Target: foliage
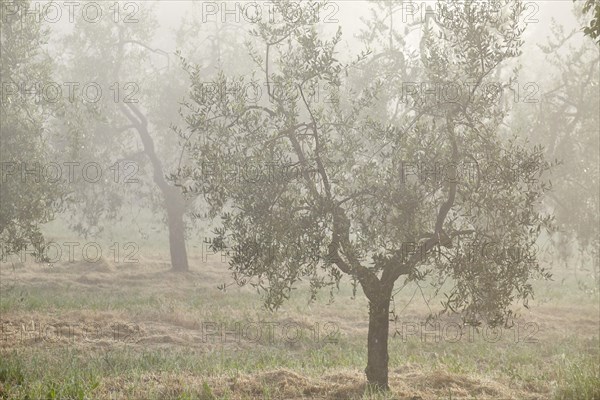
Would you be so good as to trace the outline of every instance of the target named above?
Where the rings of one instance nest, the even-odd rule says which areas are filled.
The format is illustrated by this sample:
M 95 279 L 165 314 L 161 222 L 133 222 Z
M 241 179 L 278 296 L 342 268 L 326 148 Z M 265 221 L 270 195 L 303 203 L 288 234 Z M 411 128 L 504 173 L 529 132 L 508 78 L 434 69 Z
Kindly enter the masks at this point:
M 529 133 L 534 141 L 544 144 L 547 159 L 559 159 L 561 166 L 552 172 L 553 190 L 545 201 L 555 216 L 559 233 L 553 237 L 561 258 L 567 263 L 575 258 L 572 253 L 573 248 L 579 253 L 581 264 L 588 264 L 588 256 L 594 270 L 598 271 L 598 250 L 600 246 L 599 230 L 600 184 L 599 179 L 600 145 L 598 132 L 600 128 L 599 57 L 598 48 L 587 40 L 578 45 L 572 40 L 573 34 L 565 33 L 563 27 L 554 22 L 552 26 L 552 35 L 547 44 L 539 47 L 544 51 L 552 72 L 542 81 L 549 89 L 543 96 L 535 112 L 523 116 L 529 126 Z M 598 272 L 592 285 L 597 286 Z
M 263 52 L 249 47 L 257 66 L 249 76 L 229 77 L 221 73 L 216 84 L 231 82 L 259 85 L 262 74 L 267 86 L 266 100 L 251 104 L 243 93 L 207 94 L 202 82 L 194 78 L 186 115 L 188 130 L 182 133 L 191 163 L 180 170 L 179 183 L 186 191 L 204 193 L 214 215 L 221 215 L 223 226 L 217 230 L 213 247 L 231 250 L 231 268 L 238 283 L 249 283 L 265 294 L 266 306 L 276 309 L 289 297 L 295 282 L 308 278 L 313 289 L 336 286 L 345 272 L 360 284 L 370 300 L 390 292 L 397 278 L 404 275 L 411 281 L 434 275 L 440 286 L 449 278 L 454 284 L 445 301 L 446 310 L 461 311 L 470 323 L 482 319 L 496 325 L 510 316 L 509 305 L 516 299 L 528 300 L 533 292 L 527 281 L 538 273 L 548 276 L 532 255 L 532 247 L 539 233 L 551 225 L 551 218 L 539 212 L 539 202 L 548 186 L 540 177 L 550 166 L 543 158 L 543 149 L 520 146 L 514 138 L 501 138 L 497 130 L 507 113 L 499 104 L 500 91 L 483 91 L 482 86 L 491 81 L 490 74 L 505 61 L 518 55 L 523 28 L 517 21 L 523 6 L 519 3 L 502 2 L 507 11 L 497 20 L 475 3 L 441 3 L 443 17 L 424 33 L 424 51 L 417 60 L 420 81 L 471 83 L 469 92 L 457 102 L 431 101 L 417 94 L 405 99 L 402 111 L 390 124 L 376 117 L 386 113 L 375 106 L 383 89 L 394 83 L 379 79 L 356 91 L 348 76 L 368 61 L 368 52 L 359 55 L 354 63 L 344 64 L 337 60 L 336 47 L 342 36 L 341 30 L 328 40 L 320 38 L 310 20 L 259 25 L 252 35 L 261 40 Z M 475 159 L 479 170 L 487 172 L 475 181 L 440 179 L 406 179 L 402 167 L 407 161 L 417 165 L 456 165 Z M 226 172 L 234 165 L 271 166 L 274 173 L 268 175 L 269 180 L 227 179 Z M 523 255 L 512 259 L 497 251 L 492 257 L 476 250 L 487 244 Z M 413 244 L 419 250 L 407 255 L 406 244 Z M 397 86 L 395 96 L 403 95 Z M 511 85 L 502 81 L 501 89 Z
M 95 24 L 82 19 L 77 19 L 72 30 L 56 40 L 61 68 L 59 78 L 64 82 L 77 82 L 80 86 L 91 85 L 100 88 L 101 95 L 95 99 L 81 91 L 76 91 L 76 96 L 63 102 L 60 119 L 55 122 L 61 135 L 53 138 L 63 149 L 62 160 L 88 164 L 95 163 L 101 170 L 103 179 L 93 183 L 85 179 L 78 179 L 71 184 L 69 220 L 72 229 L 85 237 L 101 235 L 106 220 L 119 221 L 132 204 L 149 207 L 156 206 L 160 199 L 151 182 L 152 171 L 140 140 L 133 132 L 133 127 L 121 110 L 131 104 L 147 104 L 152 102 L 154 93 L 147 86 L 155 74 L 148 59 L 149 50 L 142 45 L 153 37 L 156 24 L 151 7 L 142 7 L 135 15 L 135 22 L 116 21 L 112 18 L 103 18 Z M 111 15 L 112 3 L 101 3 L 102 15 Z
M 582 10 L 584 14 L 591 12 L 591 20 L 589 21 L 589 25 L 582 28 L 584 34 L 597 41 L 598 44 L 600 44 L 600 2 L 593 0 L 585 0 L 585 2 Z
M 42 23 L 26 16 L 32 4 L 27 0 L 17 0 L 14 5 L 18 12 L 4 14 L 0 22 L 2 55 L 0 62 L 0 78 L 2 90 L 2 99 L 0 99 L 0 159 L 1 163 L 0 190 L 0 259 L 25 249 L 39 251 L 43 245 L 44 239 L 39 225 L 54 219 L 54 214 L 63 208 L 64 186 L 49 177 L 43 171 L 54 159 L 54 151 L 48 144 L 48 123 L 55 111 L 55 105 L 40 94 L 39 86 L 51 81 L 52 63 L 45 49 L 50 29 Z

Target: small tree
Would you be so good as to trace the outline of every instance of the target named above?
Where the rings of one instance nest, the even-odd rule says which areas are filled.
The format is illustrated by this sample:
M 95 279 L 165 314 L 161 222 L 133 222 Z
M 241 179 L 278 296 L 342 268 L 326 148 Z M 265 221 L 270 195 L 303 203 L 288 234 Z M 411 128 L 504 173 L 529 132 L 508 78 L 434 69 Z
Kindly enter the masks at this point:
M 531 150 L 518 144 L 514 137 L 502 138 L 498 129 L 506 114 L 499 101 L 502 90 L 483 90 L 492 72 L 506 60 L 519 54 L 521 28 L 518 21 L 523 6 L 518 2 L 503 2 L 505 12 L 492 16 L 479 2 L 439 2 L 439 20 L 425 28 L 420 67 L 422 81 L 468 83 L 469 90 L 452 103 L 413 92 L 408 96 L 399 90 L 397 97 L 406 96 L 392 124 L 380 122 L 389 116 L 376 99 L 387 82 L 377 81 L 356 92 L 350 85 L 352 74 L 369 56 L 363 52 L 353 64 L 341 64 L 335 49 L 341 38 L 340 29 L 329 41 L 320 38 L 314 25 L 314 10 L 323 4 L 304 4 L 296 19 L 275 24 L 259 23 L 252 33 L 264 51 L 248 46 L 257 66 L 250 78 L 218 76 L 217 87 L 264 87 L 265 97 L 255 102 L 244 90 L 208 91 L 199 77 L 194 75 L 186 117 L 188 128 L 180 131 L 190 162 L 178 171 L 178 184 L 187 192 L 204 194 L 211 207 L 211 216 L 221 215 L 222 227 L 215 230 L 214 248 L 231 251 L 230 266 L 237 283 L 254 285 L 263 293 L 266 306 L 273 309 L 282 305 L 297 282 L 307 277 L 312 290 L 337 286 L 345 273 L 361 287 L 369 302 L 368 355 L 366 374 L 369 384 L 378 389 L 388 389 L 388 344 L 391 296 L 397 279 L 422 280 L 429 276 L 439 286 L 450 280 L 443 311 L 461 312 L 466 322 L 500 324 L 511 318 L 510 306 L 518 298 L 526 303 L 533 291 L 528 279 L 545 272 L 530 252 L 540 230 L 550 225 L 551 219 L 539 213 L 536 208 L 546 187 L 538 177 L 550 166 L 543 160 L 541 147 Z M 407 177 L 405 165 L 459 165 L 477 159 L 478 180 Z M 512 258 L 475 251 L 489 243 L 525 256 Z M 288 1 L 274 6 L 283 15 L 289 15 Z M 245 169 L 255 173 L 226 176 L 232 169 Z

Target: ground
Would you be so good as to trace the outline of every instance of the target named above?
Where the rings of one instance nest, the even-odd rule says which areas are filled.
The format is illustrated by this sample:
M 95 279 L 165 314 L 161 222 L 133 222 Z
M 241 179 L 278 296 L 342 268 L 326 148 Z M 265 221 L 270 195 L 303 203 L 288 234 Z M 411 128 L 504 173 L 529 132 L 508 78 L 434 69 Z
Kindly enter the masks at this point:
M 329 293 L 323 293 L 313 304 L 308 304 L 308 291 L 301 286 L 284 307 L 274 314 L 263 309 L 260 296 L 250 287 L 233 286 L 226 264 L 216 255 L 206 257 L 192 253 L 190 258 L 191 272 L 183 274 L 170 273 L 165 255 L 146 253 L 136 263 L 112 262 L 103 257 L 98 263 L 62 261 L 51 265 L 28 262 L 7 262 L 0 264 L 0 398 L 189 399 L 346 399 L 379 398 L 365 393 L 367 304 L 360 290 L 353 300 L 351 286 L 345 281 L 331 305 Z M 429 327 L 421 324 L 439 299 L 426 303 L 432 291 L 409 285 L 394 297 L 398 320 L 392 324 L 390 343 L 390 392 L 387 399 L 600 399 L 599 324 L 598 294 L 580 289 L 583 275 L 575 269 L 554 269 L 554 281 L 534 283 L 537 295 L 527 308 L 515 306 L 520 315 L 512 328 L 479 331 L 461 326 L 458 319 L 448 317 Z

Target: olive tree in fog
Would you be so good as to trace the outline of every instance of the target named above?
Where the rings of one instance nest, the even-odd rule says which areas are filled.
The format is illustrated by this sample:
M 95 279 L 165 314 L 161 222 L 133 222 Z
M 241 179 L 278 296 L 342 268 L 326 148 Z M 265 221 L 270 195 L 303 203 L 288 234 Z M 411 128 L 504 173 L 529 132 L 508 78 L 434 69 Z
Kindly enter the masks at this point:
M 317 33 L 312 11 L 316 5 L 306 3 L 297 21 L 258 23 L 249 42 L 249 52 L 256 64 L 249 76 L 218 75 L 216 83 L 223 87 L 261 87 L 263 96 L 249 96 L 247 90 L 208 91 L 199 76 L 191 75 L 193 81 L 185 114 L 187 125 L 180 132 L 189 162 L 178 173 L 178 183 L 186 193 L 202 193 L 210 205 L 212 215 L 220 215 L 221 226 L 215 230 L 214 249 L 230 252 L 230 267 L 238 284 L 251 284 L 263 294 L 267 308 L 280 308 L 298 282 L 307 279 L 314 295 L 319 288 L 335 288 L 346 274 L 360 287 L 369 301 L 366 377 L 372 388 L 388 389 L 388 343 L 391 300 L 397 280 L 413 281 L 428 279 L 445 293 L 444 311 L 460 313 L 467 323 L 501 324 L 512 318 L 511 305 L 518 299 L 526 303 L 532 294 L 530 279 L 547 274 L 530 252 L 540 231 L 551 225 L 551 217 L 541 214 L 537 207 L 547 187 L 539 177 L 549 166 L 540 147 L 521 146 L 514 137 L 500 137 L 499 126 L 507 115 L 500 99 L 502 90 L 484 90 L 495 70 L 520 53 L 522 27 L 518 20 L 523 8 L 520 2 L 503 2 L 506 12 L 492 15 L 478 2 L 441 2 L 437 20 L 426 27 L 419 57 L 403 57 L 415 79 L 431 82 L 469 84 L 461 97 L 450 102 L 414 91 L 404 93 L 400 80 L 388 81 L 382 78 L 356 84 L 356 77 L 372 60 L 367 52 L 357 55 L 352 63 L 341 63 L 336 48 L 342 37 L 341 29 L 328 39 Z M 407 173 L 407 165 L 432 168 L 436 165 L 454 166 L 454 173 L 437 176 Z M 459 179 L 456 170 L 476 159 L 476 179 Z M 489 244 L 524 256 L 507 258 L 503 252 L 477 252 Z M 232 165 L 256 172 L 231 177 Z M 390 89 L 396 90 L 389 102 L 381 105 L 379 94 L 390 96 Z M 288 2 L 274 5 L 283 14 Z M 511 79 L 500 83 L 503 90 L 511 83 Z
M 66 108 L 63 123 L 68 126 L 66 144 L 69 157 L 87 162 L 97 162 L 108 174 L 107 178 L 94 184 L 84 183 L 73 192 L 81 218 L 77 219 L 76 227 L 84 234 L 108 221 L 118 219 L 129 210 L 150 209 L 164 211 L 167 225 L 172 269 L 178 271 L 188 271 L 184 218 L 186 205 L 179 191 L 166 181 L 164 161 L 169 155 L 168 126 L 161 126 L 153 116 L 161 112 L 161 87 L 167 87 L 169 80 L 169 54 L 151 46 L 158 26 L 151 6 L 142 5 L 136 13 L 123 19 L 103 18 L 94 24 L 82 19 L 77 21 L 62 42 L 62 79 L 83 85 L 91 83 L 102 91 L 102 95 L 92 99 L 93 109 L 82 109 L 81 105 L 91 101 L 83 95 Z M 111 15 L 112 3 L 101 4 L 104 15 Z
M 164 210 L 168 233 L 172 270 L 185 271 L 189 270 L 186 246 L 186 214 L 195 208 L 194 199 L 185 199 L 180 190 L 167 181 L 168 172 L 178 164 L 181 154 L 177 146 L 177 137 L 170 127 L 179 117 L 180 102 L 189 86 L 189 79 L 174 53 L 168 53 L 154 45 L 159 35 L 159 25 L 152 6 L 142 4 L 130 20 L 118 21 L 108 18 L 92 24 L 84 20 L 77 21 L 73 30 L 63 40 L 63 79 L 82 83 L 91 82 L 98 84 L 104 92 L 102 98 L 91 106 L 83 107 L 77 101 L 64 109 L 63 122 L 67 124 L 65 146 L 70 158 L 92 160 L 104 166 L 109 165 L 111 170 L 108 182 L 80 187 L 74 195 L 78 200 L 76 209 L 82 218 L 76 219 L 76 228 L 84 234 L 105 221 L 120 219 L 131 209 Z M 184 54 L 193 54 L 194 60 L 205 64 L 201 76 L 209 76 L 211 70 L 216 70 L 216 61 L 222 62 L 215 53 L 221 52 L 231 60 L 230 47 L 235 46 L 230 34 L 222 32 L 223 28 L 202 24 L 197 14 L 190 14 L 176 33 L 174 45 Z M 188 40 L 192 32 L 195 36 L 221 39 L 211 47 L 197 46 Z M 111 16 L 110 3 L 106 3 L 104 13 Z M 119 175 L 120 181 L 114 182 L 115 174 Z
M 33 19 L 25 24 L 31 3 L 26 0 L 19 0 L 12 3 L 10 11 L 3 13 L 0 23 L 2 57 L 0 57 L 0 86 L 2 90 L 2 97 L 0 101 L 0 260 L 4 260 L 7 255 L 17 253 L 31 245 L 38 251 L 43 244 L 43 238 L 39 225 L 53 219 L 54 213 L 62 209 L 61 202 L 65 189 L 59 183 L 46 179 L 41 179 L 39 171 L 44 165 L 53 160 L 53 150 L 47 146 L 48 134 L 48 123 L 55 111 L 54 105 L 32 94 L 35 90 L 35 83 L 51 80 L 53 65 L 45 50 L 45 45 L 48 39 L 49 28 L 41 22 L 37 22 Z
M 529 112 L 521 117 L 521 123 L 530 127 L 529 135 L 544 145 L 547 159 L 560 159 L 560 164 L 552 174 L 553 190 L 546 199 L 546 203 L 553 209 L 559 231 L 557 235 L 560 254 L 566 263 L 570 258 L 570 249 L 579 249 L 582 268 L 594 271 L 596 280 L 584 284 L 592 289 L 598 285 L 599 274 L 600 222 L 598 212 L 600 205 L 600 84 L 600 53 L 596 44 L 576 31 L 566 33 L 564 27 L 555 22 L 552 26 L 552 35 L 546 45 L 541 46 L 551 66 L 544 75 L 543 87 L 547 88 L 533 113 Z M 585 18 L 575 9 L 579 19 Z

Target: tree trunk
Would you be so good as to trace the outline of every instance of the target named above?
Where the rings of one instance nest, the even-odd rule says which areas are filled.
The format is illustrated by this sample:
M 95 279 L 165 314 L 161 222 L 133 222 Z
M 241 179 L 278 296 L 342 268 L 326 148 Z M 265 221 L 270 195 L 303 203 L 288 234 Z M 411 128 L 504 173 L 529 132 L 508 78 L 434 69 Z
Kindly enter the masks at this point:
M 185 241 L 183 217 L 185 210 L 185 204 L 182 193 L 176 188 L 168 184 L 165 179 L 162 164 L 155 151 L 154 141 L 148 131 L 148 121 L 144 114 L 133 104 L 127 102 L 127 106 L 121 103 L 121 109 L 125 115 L 133 124 L 137 130 L 144 147 L 144 151 L 149 158 L 153 169 L 153 177 L 154 181 L 161 191 L 163 195 L 164 202 L 167 213 L 167 223 L 169 231 L 169 238 L 171 262 L 171 267 L 173 271 L 184 272 L 189 270 Z
M 181 194 L 175 192 L 170 186 L 169 193 L 164 193 L 165 205 L 167 212 L 167 220 L 169 235 L 171 266 L 172 270 L 178 272 L 185 272 L 189 270 L 187 252 L 185 242 L 185 228 L 183 219 L 184 211 L 184 205 L 182 204 Z
M 388 347 L 389 325 L 389 311 L 391 295 L 386 291 L 382 291 L 377 294 L 378 299 L 370 300 L 369 309 L 368 350 L 368 362 L 365 370 L 369 387 L 380 391 L 389 389 L 388 382 Z

